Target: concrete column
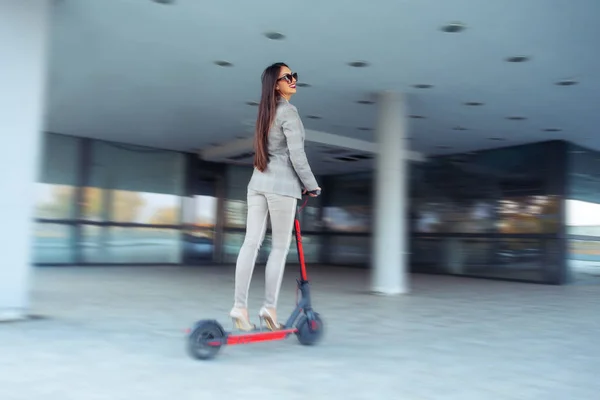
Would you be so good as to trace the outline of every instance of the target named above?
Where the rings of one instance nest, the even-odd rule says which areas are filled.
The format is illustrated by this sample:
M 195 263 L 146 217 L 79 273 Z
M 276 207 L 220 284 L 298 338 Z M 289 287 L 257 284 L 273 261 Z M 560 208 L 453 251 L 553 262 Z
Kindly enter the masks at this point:
M 28 289 L 31 260 L 30 254 L 32 230 L 33 208 L 35 197 L 35 183 L 38 173 L 42 132 L 44 87 L 46 68 L 47 23 L 50 0 L 0 0 L 0 128 L 2 143 L 0 147 L 0 220 L 2 224 L 0 231 L 0 321 L 24 319 L 28 312 Z
M 405 101 L 401 95 L 388 92 L 384 92 L 379 95 L 378 103 L 379 109 L 376 131 L 376 138 L 378 149 L 375 167 L 374 231 L 372 277 L 371 290 L 376 293 L 393 295 L 405 293 L 409 291 L 407 260 L 406 252 L 407 244 L 405 216 L 408 206 L 407 191 L 407 173 L 405 153 L 407 128 L 405 108 Z

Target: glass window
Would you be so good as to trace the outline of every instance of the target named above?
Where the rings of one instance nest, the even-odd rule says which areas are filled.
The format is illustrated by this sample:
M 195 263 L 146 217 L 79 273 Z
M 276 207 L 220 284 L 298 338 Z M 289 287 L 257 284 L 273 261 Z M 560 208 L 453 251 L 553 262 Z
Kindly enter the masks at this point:
M 88 185 L 84 192 L 84 205 L 83 210 L 84 218 L 88 220 L 99 220 L 126 223 L 165 225 L 178 225 L 181 220 L 181 197 L 184 191 L 185 177 L 185 158 L 183 154 L 175 152 L 108 142 L 94 141 L 92 147 L 92 163 Z
M 583 280 L 596 279 L 600 274 L 600 204 L 586 201 L 576 200 L 566 200 L 566 211 L 568 242 L 568 250 L 569 266 L 572 277 L 576 280 Z M 585 199 L 590 199 L 590 196 L 586 196 Z
M 320 207 L 316 206 L 307 206 L 301 211 L 300 217 L 301 231 L 304 232 L 319 231 L 322 229 L 322 225 L 320 217 Z
M 573 235 L 600 237 L 600 204 L 578 200 L 566 200 L 566 210 L 567 230 L 568 234 Z
M 214 229 L 217 221 L 217 214 L 218 198 L 213 196 L 199 195 L 185 198 L 186 204 L 186 210 L 187 214 L 184 219 L 185 223 L 204 228 Z
M 411 218 L 412 228 L 415 232 L 422 233 L 479 233 L 486 234 L 495 230 L 495 201 L 489 200 L 480 200 L 456 202 L 449 199 L 444 202 L 430 201 L 420 201 L 416 200 L 417 204 L 413 205 Z
M 133 223 L 157 225 L 175 225 L 179 224 L 180 220 L 181 201 L 179 196 L 155 193 L 149 193 L 119 190 L 113 190 L 111 198 L 111 220 L 115 222 L 128 223 Z
M 224 263 L 236 263 L 238 255 L 244 240 L 245 234 L 238 232 L 226 232 L 224 235 L 223 240 L 222 259 Z
M 193 263 L 197 261 L 211 261 L 213 258 L 215 247 L 214 231 L 205 229 L 185 229 L 183 233 L 183 248 L 185 263 Z
M 328 249 L 330 262 L 334 264 L 347 265 L 370 265 L 371 261 L 371 236 L 338 236 L 334 235 L 329 237 L 329 244 Z
M 439 256 L 442 248 L 442 242 L 440 238 L 426 237 L 416 237 L 412 236 L 410 240 L 410 264 L 416 272 L 434 271 L 437 272 L 441 261 Z
M 38 181 L 44 183 L 59 185 L 75 186 L 78 182 L 78 160 L 80 139 L 69 136 L 51 133 L 45 133 L 41 158 L 40 172 Z
M 521 196 L 506 198 L 499 200 L 497 212 L 499 217 L 498 226 L 500 233 L 509 234 L 536 234 L 557 232 L 560 225 L 560 204 L 558 196 Z
M 69 225 L 46 223 L 36 223 L 34 227 L 32 249 L 34 263 L 71 263 L 75 262 L 74 257 L 73 240 L 73 227 Z
M 226 168 L 226 180 L 227 184 L 225 197 L 228 199 L 245 201 L 247 198 L 247 187 L 253 172 L 253 167 L 248 167 L 232 165 L 228 165 Z
M 328 206 L 323 208 L 323 222 L 328 230 L 347 232 L 369 232 L 371 228 L 371 214 L 372 208 L 368 205 L 357 205 L 344 207 Z
M 555 242 L 547 239 L 486 238 L 442 237 L 430 238 L 425 237 L 412 240 L 410 260 L 416 271 L 432 271 L 450 274 L 513 279 L 531 281 L 540 281 L 544 279 L 543 271 L 544 267 L 553 267 L 560 261 L 546 257 L 546 248 L 552 246 L 557 247 Z
M 468 240 L 463 243 L 463 251 L 469 262 L 465 272 L 471 275 L 514 279 L 532 281 L 540 281 L 544 278 L 542 269 L 551 265 L 545 265 L 545 250 L 544 239 L 523 239 L 503 238 L 501 239 L 490 239 Z M 477 257 L 469 256 L 473 253 L 478 253 Z
M 115 190 L 148 193 L 156 193 L 180 196 L 184 193 L 185 158 L 183 154 L 170 151 L 108 142 L 94 141 L 92 147 L 92 165 L 90 169 L 90 176 L 88 186 Z
M 101 189 L 96 187 L 84 187 L 83 190 L 82 219 L 90 221 L 109 221 L 106 205 L 108 202 L 105 196 L 111 191 Z
M 132 191 L 103 189 L 91 187 L 84 188 L 83 219 L 93 221 L 102 221 L 124 223 L 134 223 L 154 225 L 176 225 L 180 224 L 181 197 L 167 194 L 138 192 Z
M 476 233 L 487 234 L 492 232 L 511 233 L 557 233 L 560 225 L 560 197 L 550 196 L 548 189 L 554 177 L 549 175 L 550 165 L 548 147 L 546 143 L 537 144 L 482 151 L 475 153 L 435 157 L 424 163 L 414 164 L 410 167 L 411 224 L 413 231 L 421 233 Z
M 111 261 L 109 252 L 108 237 L 109 232 L 107 227 L 91 225 L 81 225 L 81 236 L 80 247 L 83 261 L 86 263 L 110 263 Z
M 185 225 L 182 238 L 183 242 L 183 257 L 184 263 L 188 264 L 205 263 L 213 260 L 215 248 L 215 230 L 217 222 L 218 204 L 218 199 L 213 195 L 193 195 L 184 198 L 184 212 L 183 221 Z M 211 187 L 205 187 L 203 192 L 214 192 Z
M 181 259 L 180 230 L 143 227 L 101 227 L 89 225 L 84 225 L 82 247 L 84 261 L 92 263 L 149 263 L 153 264 L 162 263 L 179 263 Z
M 42 183 L 36 183 L 35 217 L 42 219 L 74 219 L 76 210 L 75 208 L 76 200 L 76 187 L 69 185 L 62 185 Z
M 77 166 L 79 142 L 77 138 L 45 132 L 39 178 L 36 184 L 35 217 L 45 219 L 75 219 L 76 186 L 78 181 L 78 164 Z
M 372 208 L 372 195 L 373 177 L 372 173 L 362 173 L 358 174 L 349 174 L 332 177 L 327 181 L 328 200 L 328 204 L 323 205 L 323 224 L 328 230 L 346 232 L 370 232 L 371 228 Z
M 575 258 L 581 260 L 598 262 L 598 266 L 600 267 L 600 240 L 571 239 L 569 242 L 569 251 L 571 258 Z M 600 272 L 600 268 L 598 271 Z
M 569 170 L 568 181 L 568 198 L 566 202 L 566 226 L 568 237 L 568 263 L 572 279 L 577 280 L 596 280 L 600 274 L 600 152 L 595 151 L 574 145 L 570 145 L 568 155 Z
M 235 200 L 227 199 L 224 201 L 225 215 L 225 228 L 246 228 L 247 206 L 246 201 L 242 200 Z

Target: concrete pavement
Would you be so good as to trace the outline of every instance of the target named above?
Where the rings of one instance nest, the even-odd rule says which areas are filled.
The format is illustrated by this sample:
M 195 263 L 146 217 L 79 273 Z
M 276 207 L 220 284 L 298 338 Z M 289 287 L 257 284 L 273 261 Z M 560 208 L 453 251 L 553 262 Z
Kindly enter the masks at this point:
M 198 318 L 216 317 L 230 329 L 227 314 L 232 303 L 233 269 L 229 267 L 36 268 L 32 292 L 34 313 L 44 318 L 18 323 L 0 324 L 0 400 L 190 399 L 229 398 L 262 399 L 363 399 L 380 398 L 415 400 L 431 399 L 490 400 L 519 399 L 538 400 L 597 399 L 600 392 L 600 346 L 598 342 L 600 285 L 558 287 L 423 275 L 412 276 L 412 293 L 398 297 L 376 297 L 365 292 L 368 275 L 364 270 L 314 266 L 309 272 L 313 282 L 314 303 L 327 325 L 327 336 L 317 348 L 303 347 L 293 337 L 283 342 L 224 348 L 215 360 L 202 362 L 190 359 L 185 353 L 183 330 Z M 280 313 L 287 314 L 293 306 L 296 269 L 290 264 L 282 291 Z M 256 316 L 261 300 L 265 267 L 258 265 L 251 289 L 251 313 Z

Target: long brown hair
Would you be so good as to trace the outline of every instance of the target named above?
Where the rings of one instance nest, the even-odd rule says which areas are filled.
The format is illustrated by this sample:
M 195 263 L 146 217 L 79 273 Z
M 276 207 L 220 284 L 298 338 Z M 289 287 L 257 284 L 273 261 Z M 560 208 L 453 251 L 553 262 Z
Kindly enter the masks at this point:
M 264 70 L 261 77 L 262 85 L 262 90 L 255 130 L 254 147 L 255 152 L 254 161 L 254 167 L 263 173 L 266 169 L 269 161 L 268 146 L 268 134 L 274 119 L 277 107 L 277 103 L 279 96 L 274 89 L 278 80 L 281 67 L 288 67 L 285 63 L 279 62 L 271 65 Z

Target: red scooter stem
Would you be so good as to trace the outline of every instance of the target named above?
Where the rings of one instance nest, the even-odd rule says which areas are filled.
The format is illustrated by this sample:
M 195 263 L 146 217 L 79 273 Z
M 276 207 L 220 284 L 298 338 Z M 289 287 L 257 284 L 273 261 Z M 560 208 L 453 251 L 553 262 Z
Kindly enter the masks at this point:
M 302 281 L 308 281 L 308 278 L 306 269 L 304 256 L 302 244 L 302 240 L 300 224 L 298 219 L 296 216 L 295 223 L 295 230 L 297 249 L 300 266 L 300 273 Z
M 295 219 L 294 224 L 294 229 L 296 238 L 297 250 L 300 266 L 300 271 L 301 281 L 307 282 L 308 280 L 303 249 L 302 243 L 301 226 L 300 228 L 299 215 L 300 211 L 306 206 L 308 200 L 307 196 L 304 201 L 302 206 L 298 208 Z M 305 193 L 308 194 L 314 194 L 319 195 L 321 190 L 317 190 L 315 191 Z

